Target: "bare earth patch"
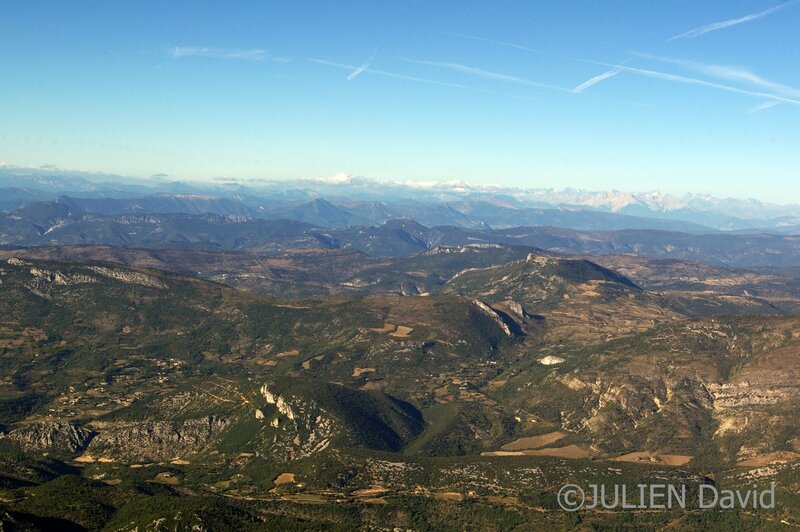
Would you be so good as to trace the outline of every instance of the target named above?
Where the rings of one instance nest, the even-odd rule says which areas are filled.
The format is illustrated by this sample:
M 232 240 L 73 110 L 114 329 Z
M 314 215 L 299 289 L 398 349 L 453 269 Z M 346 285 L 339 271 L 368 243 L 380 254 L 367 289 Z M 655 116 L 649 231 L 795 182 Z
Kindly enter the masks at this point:
M 639 451 L 630 453 L 614 458 L 615 461 L 630 462 L 644 462 L 653 463 L 671 466 L 683 466 L 690 462 L 693 458 L 693 456 L 683 455 L 676 455 L 655 453 L 646 451 Z
M 385 494 L 389 492 L 389 489 L 383 486 L 371 486 L 373 487 L 355 490 L 352 495 L 356 497 L 369 497 L 373 498 L 378 497 Z
M 299 355 L 299 351 L 296 349 L 292 349 L 292 350 L 281 352 L 276 355 L 279 357 L 286 357 L 295 356 Z
M 295 474 L 287 472 L 284 472 L 277 476 L 273 481 L 275 485 L 294 484 L 295 482 Z
M 396 325 L 386 322 L 382 328 L 373 328 L 369 329 L 373 332 L 380 333 L 391 333 L 395 331 L 396 331 L 397 327 Z
M 574 444 L 563 447 L 546 448 L 535 450 L 528 450 L 524 451 L 524 455 L 531 456 L 547 456 L 571 459 L 576 459 L 585 458 L 591 455 L 591 452 L 585 448 Z
M 390 333 L 390 336 L 397 337 L 407 337 L 413 330 L 413 328 L 405 326 L 399 325 L 396 331 L 392 333 Z
M 481 453 L 482 456 L 545 456 L 569 459 L 578 459 L 590 457 L 591 452 L 585 448 L 574 444 L 563 447 L 555 447 L 532 450 L 530 449 L 526 450 L 506 451 L 490 451 Z
M 447 501 L 459 502 L 464 500 L 464 495 L 458 492 L 442 492 L 440 493 L 435 493 L 434 498 L 438 500 Z
M 481 452 L 481 456 L 522 456 L 524 455 L 523 451 L 485 451 Z
M 320 495 L 314 494 L 309 494 L 301 493 L 299 494 L 295 494 L 285 495 L 280 498 L 283 500 L 290 501 L 303 504 L 324 504 L 329 502 L 328 498 Z
M 562 432 L 557 431 L 542 435 L 530 437 L 523 437 L 501 447 L 501 450 L 508 451 L 514 451 L 531 449 L 535 449 L 549 445 L 565 437 L 567 435 Z
M 372 372 L 376 372 L 376 368 L 365 368 L 357 367 L 353 369 L 352 377 L 356 378 L 361 376 L 363 374 Z
M 162 484 L 172 485 L 176 485 L 179 483 L 179 479 L 167 472 L 161 472 L 163 473 L 158 473 L 152 481 L 152 482 Z

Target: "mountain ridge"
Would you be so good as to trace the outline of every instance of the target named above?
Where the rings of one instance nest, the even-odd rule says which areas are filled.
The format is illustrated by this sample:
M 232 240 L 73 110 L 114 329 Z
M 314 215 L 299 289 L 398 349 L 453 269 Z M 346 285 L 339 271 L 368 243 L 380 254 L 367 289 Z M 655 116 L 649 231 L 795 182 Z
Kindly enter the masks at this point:
M 121 200 L 171 194 L 205 195 L 228 199 L 239 203 L 238 209 L 250 209 L 258 217 L 271 208 L 290 210 L 294 207 L 322 198 L 350 213 L 358 225 L 365 220 L 378 223 L 388 217 L 408 215 L 429 224 L 441 225 L 447 217 L 459 225 L 477 227 L 481 221 L 459 206 L 469 201 L 486 201 L 494 203 L 505 215 L 504 226 L 509 226 L 514 210 L 535 209 L 546 211 L 552 217 L 557 212 L 564 216 L 575 210 L 615 216 L 628 225 L 660 222 L 666 228 L 688 228 L 692 223 L 718 230 L 783 230 L 800 224 L 800 204 L 779 205 L 752 199 L 720 198 L 707 194 L 690 193 L 679 195 L 658 192 L 593 191 L 568 188 L 526 188 L 495 185 L 471 185 L 462 181 L 439 182 L 381 181 L 361 177 L 342 175 L 331 178 L 286 181 L 234 180 L 218 182 L 131 179 L 109 175 L 41 169 L 6 167 L 0 169 L 0 186 L 25 190 L 25 199 L 53 200 L 56 194 L 88 198 L 109 197 Z M 337 213 L 333 220 L 340 219 L 348 220 L 348 213 Z M 15 203 L 8 203 L 5 208 L 14 207 Z M 447 213 L 448 206 L 456 211 Z

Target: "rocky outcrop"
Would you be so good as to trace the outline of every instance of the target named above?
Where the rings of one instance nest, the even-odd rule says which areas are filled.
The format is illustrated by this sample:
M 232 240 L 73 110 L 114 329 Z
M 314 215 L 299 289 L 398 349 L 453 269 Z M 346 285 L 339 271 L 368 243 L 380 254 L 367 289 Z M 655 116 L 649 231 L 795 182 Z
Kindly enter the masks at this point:
M 272 405 L 276 412 L 275 416 L 270 423 L 271 427 L 278 429 L 274 439 L 264 451 L 281 460 L 291 460 L 310 456 L 327 448 L 336 432 L 334 422 L 320 406 L 313 400 L 296 397 L 285 397 L 269 390 L 268 384 L 264 384 L 260 390 L 268 405 Z
M 109 268 L 100 266 L 90 266 L 89 269 L 98 274 L 129 284 L 137 284 L 143 286 L 162 289 L 166 288 L 165 284 L 156 278 L 151 276 L 140 273 L 127 270 Z
M 169 460 L 198 452 L 207 446 L 231 424 L 231 419 L 214 416 L 208 416 L 203 418 L 187 420 L 182 422 L 169 421 L 123 422 L 98 425 L 98 434 L 91 442 L 86 451 L 93 456 L 112 458 L 116 460 L 131 462 L 142 461 L 160 461 Z
M 604 437 L 637 429 L 651 416 L 662 416 L 663 420 L 671 419 L 679 426 L 685 425 L 691 417 L 711 413 L 713 398 L 701 383 L 687 379 L 647 379 L 631 376 L 623 379 L 584 381 L 570 375 L 556 377 L 563 384 L 572 390 L 582 394 L 584 398 L 581 408 L 563 411 L 562 428 L 579 431 L 587 430 L 596 437 Z
M 30 274 L 34 277 L 45 281 L 46 282 L 66 286 L 76 284 L 96 283 L 97 279 L 87 275 L 72 273 L 67 273 L 56 270 L 50 270 L 34 267 L 30 269 Z
M 476 299 L 472 301 L 479 309 L 500 327 L 507 336 L 511 337 L 513 334 L 509 327 L 502 318 L 496 311 L 486 304 L 481 301 Z
M 768 383 L 764 384 L 745 382 L 735 382 L 737 383 L 708 384 L 707 388 L 714 398 L 715 409 L 720 409 L 769 405 L 773 405 L 790 400 L 798 395 L 798 385 L 775 383 Z
M 53 421 L 22 426 L 11 431 L 2 437 L 8 440 L 14 442 L 26 451 L 47 452 L 78 453 L 85 449 L 94 435 L 91 431 L 72 423 L 61 421 Z
M 284 398 L 273 393 L 269 390 L 267 384 L 266 384 L 261 387 L 261 392 L 268 404 L 275 405 L 275 406 L 279 413 L 291 420 L 295 420 L 295 414 Z
M 77 271 L 67 271 L 31 266 L 29 272 L 39 287 L 42 283 L 66 286 L 80 284 L 98 283 L 101 279 L 90 274 L 95 274 L 128 284 L 133 284 L 153 288 L 163 289 L 167 286 L 156 277 L 133 271 L 101 266 L 89 266 L 85 269 L 92 273 Z M 13 257 L 7 260 L 9 264 L 19 266 L 28 266 L 28 264 Z
M 533 318 L 533 315 L 529 314 L 521 304 L 512 300 L 508 300 L 504 302 L 506 306 L 513 315 L 519 319 Z

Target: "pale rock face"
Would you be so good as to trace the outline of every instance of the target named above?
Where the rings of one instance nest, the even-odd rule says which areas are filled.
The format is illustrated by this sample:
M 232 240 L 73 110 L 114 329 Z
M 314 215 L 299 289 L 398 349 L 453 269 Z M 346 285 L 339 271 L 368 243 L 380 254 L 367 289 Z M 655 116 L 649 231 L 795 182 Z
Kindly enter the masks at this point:
M 538 265 L 543 266 L 552 263 L 557 262 L 556 260 L 548 257 L 532 253 L 529 253 L 526 258 L 526 262 L 530 263 L 532 262 Z
M 263 411 L 259 409 L 256 409 L 255 411 L 255 415 L 256 419 L 262 420 L 265 417 Z
M 18 444 L 27 451 L 56 451 L 74 452 L 81 451 L 86 447 L 93 436 L 92 432 L 78 425 L 64 421 L 52 421 L 26 425 L 15 429 L 8 433 L 0 436 Z
M 296 416 L 294 412 L 284 399 L 270 392 L 266 384 L 261 389 L 261 394 L 266 398 L 267 403 L 275 405 L 278 411 L 289 419 L 294 420 Z
M 99 266 L 89 266 L 87 269 L 96 274 L 128 284 L 136 284 L 152 288 L 165 289 L 166 285 L 155 277 L 136 272 Z M 83 273 L 78 273 L 47 269 L 36 267 L 30 267 L 30 273 L 35 279 L 56 285 L 69 285 L 93 283 L 99 282 L 99 278 Z M 28 266 L 25 262 L 13 257 L 6 262 L 18 266 Z
M 562 363 L 566 360 L 563 358 L 551 355 L 549 355 L 539 359 L 540 364 L 548 366 L 553 365 L 557 365 Z
M 473 300 L 473 302 L 481 311 L 492 319 L 504 332 L 508 336 L 514 336 L 506 324 L 494 310 L 490 307 L 484 303 L 478 300 Z
M 163 461 L 198 452 L 213 442 L 232 423 L 233 419 L 214 416 L 207 416 L 202 418 L 192 419 L 180 422 L 166 421 L 92 423 L 99 433 L 88 444 L 87 451 L 94 456 L 112 456 L 118 460 L 129 462 L 138 461 Z
M 512 300 L 507 300 L 506 304 L 511 311 L 519 318 L 523 318 L 528 316 L 528 314 L 522 305 L 517 302 Z
M 792 383 L 781 382 L 777 379 L 772 382 L 766 382 L 755 384 L 748 382 L 717 384 L 712 383 L 705 385 L 714 400 L 714 408 L 717 410 L 740 407 L 772 405 L 789 400 L 797 393 L 797 386 L 792 386 Z
M 427 256 L 442 254 L 466 253 L 489 249 L 500 249 L 503 247 L 499 244 L 485 243 L 477 243 L 475 244 L 468 244 L 461 246 L 448 247 L 446 246 L 436 246 L 422 253 L 424 255 L 429 255 Z
M 34 267 L 30 269 L 30 274 L 35 277 L 57 285 L 69 285 L 85 283 L 94 283 L 98 280 L 86 275 L 76 274 L 66 274 L 59 271 L 49 270 Z
M 465 269 L 460 271 L 453 275 L 448 281 L 449 282 L 454 280 L 464 274 L 473 271 L 477 271 L 481 269 L 482 268 L 467 268 Z
M 156 278 L 136 272 L 127 271 L 98 266 L 89 267 L 89 269 L 101 275 L 130 284 L 137 284 L 148 287 L 163 289 L 167 286 Z
M 260 390 L 267 403 L 274 406 L 279 415 L 270 421 L 270 425 L 274 428 L 279 429 L 273 454 L 284 459 L 295 459 L 309 456 L 325 449 L 330 445 L 332 437 L 336 432 L 333 420 L 326 416 L 324 410 L 319 408 L 315 402 L 289 396 L 283 397 L 269 390 L 268 384 L 264 384 Z

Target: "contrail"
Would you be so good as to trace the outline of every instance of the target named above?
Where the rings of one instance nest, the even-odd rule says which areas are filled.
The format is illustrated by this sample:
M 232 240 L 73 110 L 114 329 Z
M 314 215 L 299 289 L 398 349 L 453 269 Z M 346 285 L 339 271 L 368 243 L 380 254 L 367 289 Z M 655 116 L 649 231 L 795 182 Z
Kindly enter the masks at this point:
M 746 83 L 762 88 L 764 88 L 781 93 L 789 97 L 796 98 L 800 98 L 800 88 L 797 88 L 785 85 L 766 79 L 742 67 L 721 65 L 707 64 L 691 61 L 647 54 L 638 52 L 630 52 L 635 56 L 650 60 L 658 61 L 679 66 L 688 69 L 697 71 L 712 77 Z
M 351 81 L 363 73 L 369 67 L 375 56 L 377 52 L 377 48 L 373 53 L 365 62 L 350 73 L 347 77 L 347 81 Z
M 399 60 L 414 64 L 418 64 L 440 68 L 464 73 L 488 79 L 503 81 L 564 92 L 571 92 L 570 90 L 562 87 L 505 74 L 481 69 L 476 67 L 459 63 L 420 60 L 403 57 L 398 57 Z
M 680 39 L 697 37 L 706 33 L 712 32 L 752 21 L 769 15 L 796 2 L 791 2 L 781 5 L 775 6 L 764 11 L 744 16 L 740 18 L 723 21 L 702 26 L 674 36 L 667 40 L 668 42 Z
M 748 90 L 694 78 L 644 69 L 631 67 L 620 65 L 612 65 L 600 62 L 588 61 L 583 60 L 586 62 L 614 68 L 615 67 L 625 71 L 634 73 L 653 78 L 682 83 L 708 87 L 729 92 L 770 99 L 775 101 L 793 104 L 794 105 L 800 105 L 800 100 L 758 91 Z
M 398 79 L 459 89 L 523 100 L 534 100 L 525 96 L 490 90 L 455 83 L 451 83 L 438 80 L 403 74 L 371 68 L 368 68 L 364 71 L 375 75 Z M 358 67 L 351 65 L 338 63 L 316 58 L 307 58 L 307 60 L 314 63 L 342 69 L 346 69 L 351 70 Z
M 175 46 L 169 52 L 171 57 L 178 59 L 190 57 L 203 57 L 219 59 L 260 61 L 264 60 L 283 63 L 289 62 L 289 59 L 270 55 L 266 50 L 260 49 L 217 48 L 203 47 L 187 47 Z
M 750 114 L 758 112 L 775 106 L 779 104 L 780 102 L 774 100 L 770 100 L 755 106 L 748 111 Z
M 619 68 L 613 68 L 609 70 L 591 78 L 575 87 L 572 92 L 576 94 L 581 92 L 590 87 L 602 81 L 610 78 L 620 73 L 623 70 Z
M 547 55 L 547 53 L 541 50 L 536 49 L 505 41 L 499 41 L 476 36 L 453 32 L 438 30 L 435 31 L 438 33 L 454 36 L 475 41 L 488 43 L 500 46 L 516 49 L 539 54 Z
M 507 43 L 500 43 L 487 39 L 460 34 L 451 34 L 459 37 L 509 46 L 552 57 L 572 61 L 606 67 L 609 70 L 567 92 L 575 93 L 577 89 L 584 90 L 593 84 L 617 74 L 616 70 L 628 72 L 647 77 L 680 83 L 696 85 L 728 92 L 746 95 L 794 105 L 800 105 L 800 99 L 794 95 L 792 90 L 785 91 L 791 96 L 786 96 L 755 90 L 749 90 L 690 77 L 633 67 L 623 65 L 625 61 L 615 64 L 581 58 L 557 53 L 545 52 Z M 792 89 L 759 78 L 755 84 L 765 88 L 779 90 Z M 755 15 L 762 16 L 780 8 L 796 3 L 800 0 L 796 0 Z M 730 71 L 726 73 L 718 69 L 715 74 L 728 74 L 728 79 L 734 78 Z M 738 81 L 747 76 L 740 71 L 735 77 Z M 553 86 L 549 88 L 564 90 Z M 750 82 L 756 81 L 752 76 Z

